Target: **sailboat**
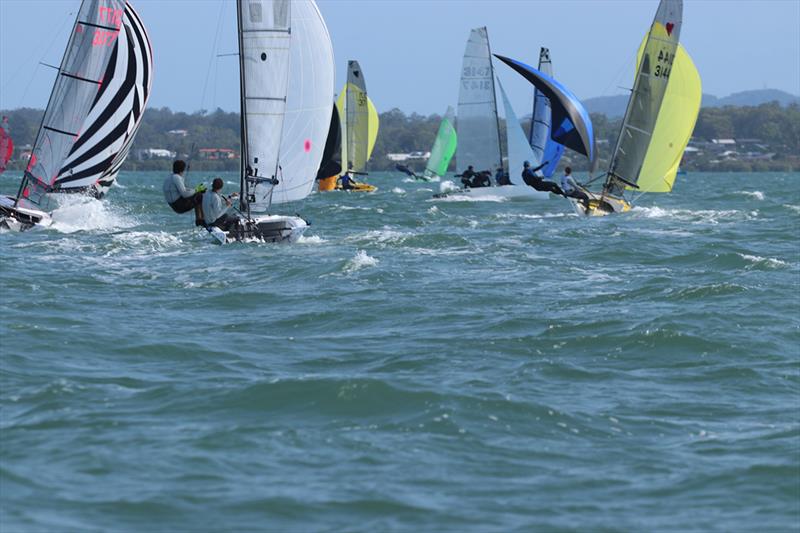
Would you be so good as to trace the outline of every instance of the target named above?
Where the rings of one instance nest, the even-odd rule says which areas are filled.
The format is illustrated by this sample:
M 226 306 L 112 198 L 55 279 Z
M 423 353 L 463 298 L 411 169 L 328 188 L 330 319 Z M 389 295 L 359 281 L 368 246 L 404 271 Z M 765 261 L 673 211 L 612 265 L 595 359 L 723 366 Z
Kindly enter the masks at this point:
M 488 174 L 492 180 L 496 170 L 519 166 L 521 172 L 523 161 L 533 156 L 527 139 L 515 114 L 508 103 L 505 107 L 506 115 L 506 133 L 509 149 L 515 152 L 509 154 L 509 165 L 504 165 L 501 144 L 501 131 L 495 87 L 495 79 L 487 28 L 481 27 L 471 30 L 463 58 L 460 83 L 456 129 L 458 141 L 456 153 L 457 170 L 460 175 L 472 165 L 475 172 Z M 441 197 L 455 194 L 473 197 L 490 197 L 547 199 L 550 195 L 522 184 L 515 185 L 466 188 L 435 195 Z M 524 153 L 521 159 L 516 156 L 520 153 Z
M 237 11 L 239 46 L 242 159 L 239 202 L 240 226 L 226 233 L 216 227 L 210 230 L 213 236 L 222 243 L 233 240 L 256 239 L 268 242 L 291 242 L 297 240 L 309 226 L 300 216 L 271 215 L 267 213 L 273 205 L 302 200 L 310 194 L 321 162 L 332 110 L 330 97 L 333 92 L 333 50 L 327 28 L 314 0 L 275 0 L 256 3 L 237 0 Z
M 414 176 L 418 179 L 426 181 L 431 181 L 435 179 L 440 179 L 445 176 L 451 160 L 455 154 L 457 147 L 457 133 L 455 127 L 455 113 L 452 106 L 448 106 L 447 110 L 441 122 L 428 160 L 422 176 Z
M 529 133 L 529 143 L 534 153 L 534 159 L 530 160 L 531 166 L 535 168 L 546 162 L 539 172 L 547 179 L 553 175 L 564 152 L 564 146 L 554 141 L 551 136 L 552 117 L 550 100 L 538 89 L 534 87 L 534 93 L 531 126 Z M 549 48 L 541 47 L 540 52 L 538 70 L 548 76 L 553 77 L 552 63 Z
M 629 211 L 633 201 L 625 198 L 626 191 L 636 191 L 638 197 L 647 192 L 668 192 L 672 189 L 683 153 L 691 137 L 699 112 L 702 95 L 700 76 L 689 55 L 678 42 L 682 23 L 682 0 L 661 0 L 651 27 L 639 50 L 633 88 L 601 192 L 588 192 L 591 201 L 585 206 L 575 200 L 571 200 L 576 213 L 587 216 L 601 216 Z M 519 62 L 497 56 L 539 88 L 546 88 L 554 98 L 563 98 L 569 91 L 547 76 Z M 572 142 L 583 136 L 584 144 L 590 135 L 589 131 L 579 127 L 570 134 Z M 583 107 L 577 101 L 567 104 L 570 112 Z M 553 131 L 554 140 L 558 131 Z
M 47 211 L 53 193 L 85 193 L 100 199 L 112 185 L 129 151 L 141 122 L 152 84 L 152 48 L 142 21 L 131 5 L 121 0 L 82 0 L 30 157 L 16 197 L 0 196 L 0 225 L 16 230 L 26 230 L 37 224 L 48 224 L 51 220 Z
M 14 148 L 13 140 L 11 136 L 10 128 L 7 116 L 3 116 L 2 121 L 0 124 L 0 174 L 2 174 L 6 169 L 8 163 L 12 156 Z

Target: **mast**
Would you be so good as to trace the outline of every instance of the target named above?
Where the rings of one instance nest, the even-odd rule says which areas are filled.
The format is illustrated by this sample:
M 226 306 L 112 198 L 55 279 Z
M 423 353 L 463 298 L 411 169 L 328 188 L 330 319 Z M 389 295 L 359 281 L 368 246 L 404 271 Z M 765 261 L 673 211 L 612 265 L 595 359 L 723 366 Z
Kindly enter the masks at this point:
M 500 137 L 501 135 L 500 124 L 497 103 L 495 84 L 495 73 L 492 58 L 490 42 L 488 36 L 488 30 L 485 26 L 483 28 L 486 33 L 487 48 L 489 56 L 489 61 L 491 72 L 491 81 L 492 97 L 497 128 L 498 150 L 500 157 L 499 165 L 501 169 L 503 168 L 502 155 L 502 149 Z M 506 126 L 508 129 L 508 124 Z
M 243 36 L 242 25 L 242 0 L 237 0 L 237 30 L 239 57 L 240 93 L 240 142 L 241 146 L 240 161 L 240 196 L 239 200 L 240 210 L 246 211 L 249 218 L 249 202 L 247 198 L 248 192 L 248 188 L 246 180 L 246 171 L 249 159 L 247 150 L 247 140 L 246 133 L 247 129 L 244 66 Z

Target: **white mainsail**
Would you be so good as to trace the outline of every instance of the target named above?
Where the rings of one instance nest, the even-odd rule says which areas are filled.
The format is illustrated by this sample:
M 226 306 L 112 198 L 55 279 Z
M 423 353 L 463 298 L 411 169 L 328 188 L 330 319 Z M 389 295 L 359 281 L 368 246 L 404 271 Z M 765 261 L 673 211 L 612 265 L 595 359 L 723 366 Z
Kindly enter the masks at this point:
M 466 47 L 462 65 L 457 116 L 457 127 L 458 145 L 456 159 L 458 172 L 463 172 L 471 164 L 475 171 L 494 171 L 498 166 L 502 166 L 496 96 L 493 82 L 494 78 L 487 28 L 481 27 L 472 30 Z
M 291 36 L 291 0 L 237 0 L 239 31 L 240 79 L 242 129 L 242 165 L 243 181 L 246 175 L 257 180 L 249 187 L 243 187 L 243 192 L 249 191 L 251 198 L 242 198 L 243 202 L 249 201 L 249 208 L 254 211 L 264 211 L 269 208 L 273 186 L 271 182 L 273 178 L 280 180 L 279 166 L 281 141 L 287 97 Z

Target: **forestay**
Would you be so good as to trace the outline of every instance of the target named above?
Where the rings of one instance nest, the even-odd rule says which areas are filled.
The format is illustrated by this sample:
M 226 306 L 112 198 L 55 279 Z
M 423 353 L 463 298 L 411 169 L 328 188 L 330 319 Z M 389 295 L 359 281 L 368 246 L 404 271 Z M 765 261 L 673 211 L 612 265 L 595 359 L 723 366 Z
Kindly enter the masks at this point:
M 534 93 L 531 128 L 529 138 L 529 143 L 533 151 L 534 156 L 531 163 L 534 168 L 546 162 L 548 164 L 539 171 L 546 177 L 552 176 L 564 151 L 564 147 L 551 138 L 551 106 L 550 101 L 539 88 L 534 88 Z M 542 47 L 540 51 L 538 70 L 553 78 L 553 72 L 549 49 Z
M 288 89 L 283 133 L 280 148 L 280 160 L 279 183 L 274 189 L 272 201 L 278 203 L 296 201 L 304 198 L 310 194 L 321 162 L 333 111 L 332 96 L 334 92 L 334 60 L 332 44 L 327 28 L 314 0 L 293 0 L 291 10 L 291 45 Z
M 442 120 L 424 172 L 425 178 L 433 178 L 434 176 L 443 177 L 446 173 L 450 162 L 457 148 L 457 135 L 454 124 L 454 111 L 452 106 L 448 106 L 446 113 Z
M 621 130 L 611 160 L 606 190 L 614 195 L 621 195 L 625 186 L 613 178 L 617 177 L 636 185 L 639 179 L 670 78 L 677 49 L 682 21 L 682 0 L 661 0 L 659 7 L 647 38 L 634 82 L 633 89 L 623 120 Z
M 459 90 L 457 130 L 458 138 L 457 161 L 457 171 L 462 172 L 472 165 L 476 171 L 494 171 L 495 167 L 502 166 L 496 96 L 493 81 L 494 77 L 487 29 L 482 27 L 471 30 L 463 59 Z
M 240 59 L 243 157 L 242 156 L 243 174 L 268 180 L 272 178 L 280 179 L 278 166 L 287 97 L 291 35 L 290 28 L 291 0 L 238 0 L 239 44 Z M 269 208 L 273 186 L 270 182 L 259 181 L 248 189 L 251 195 L 250 210 L 263 211 Z
M 20 190 L 20 196 L 38 205 L 43 205 L 46 200 L 46 194 L 64 183 L 75 182 L 84 177 L 88 183 L 93 183 L 98 173 L 96 169 L 77 167 L 85 161 L 77 156 L 68 161 L 70 154 L 84 144 L 94 152 L 94 147 L 87 140 L 96 138 L 92 129 L 103 125 L 107 120 L 86 123 L 86 119 L 93 107 L 106 91 L 108 80 L 114 73 L 112 58 L 118 49 L 117 45 L 124 14 L 125 3 L 121 0 L 84 0 L 79 9 L 39 131 L 33 145 L 32 153 Z

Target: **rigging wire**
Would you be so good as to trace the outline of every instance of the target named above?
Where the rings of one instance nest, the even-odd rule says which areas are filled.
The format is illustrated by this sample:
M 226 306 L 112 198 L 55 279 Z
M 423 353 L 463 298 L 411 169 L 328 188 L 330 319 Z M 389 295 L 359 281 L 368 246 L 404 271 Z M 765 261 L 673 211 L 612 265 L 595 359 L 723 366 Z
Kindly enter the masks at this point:
M 221 32 L 223 17 L 223 12 L 225 4 L 224 0 L 221 0 L 219 12 L 217 19 L 217 26 L 216 30 L 205 79 L 203 89 L 201 94 L 200 109 L 204 109 L 204 107 L 209 80 L 212 68 L 215 68 L 215 77 L 214 99 L 216 99 L 216 75 L 215 60 L 218 61 L 216 55 L 219 36 Z
M 49 55 L 55 43 L 62 35 L 65 25 L 74 20 L 75 13 L 74 9 L 63 16 L 55 32 L 52 32 L 52 37 L 50 41 L 43 52 L 38 52 L 34 49 L 31 53 L 21 64 L 4 84 L 0 85 L 0 93 L 4 93 L 11 83 L 20 75 L 27 65 L 31 64 L 36 56 L 39 55 L 41 61 L 48 55 Z M 39 71 L 40 65 L 38 61 L 17 103 L 16 108 L 20 108 L 26 98 L 32 84 Z

